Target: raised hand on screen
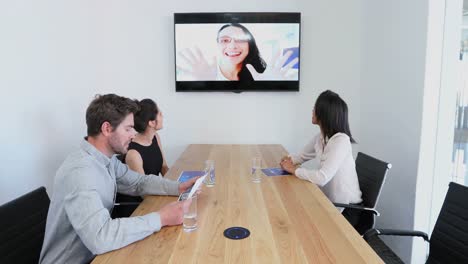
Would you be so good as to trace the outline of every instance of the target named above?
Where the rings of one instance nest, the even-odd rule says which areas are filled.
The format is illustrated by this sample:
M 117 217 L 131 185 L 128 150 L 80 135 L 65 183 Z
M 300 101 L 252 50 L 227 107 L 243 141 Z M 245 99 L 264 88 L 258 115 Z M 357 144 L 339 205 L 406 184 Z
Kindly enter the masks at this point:
M 293 52 L 288 50 L 283 56 L 279 50 L 273 57 L 271 61 L 267 66 L 264 72 L 262 73 L 257 72 L 251 64 L 247 64 L 246 66 L 250 72 L 254 80 L 288 80 L 294 78 L 294 72 L 289 70 L 299 61 L 297 57 L 290 61 L 287 65 L 283 66 L 285 62 L 289 59 Z
M 177 64 L 177 69 L 183 73 L 188 74 L 192 76 L 194 80 L 216 80 L 216 71 L 217 73 L 215 57 L 214 56 L 210 62 L 208 62 L 198 47 L 195 47 L 194 50 L 190 49 L 185 49 L 178 53 L 179 56 L 184 63 L 180 64 Z

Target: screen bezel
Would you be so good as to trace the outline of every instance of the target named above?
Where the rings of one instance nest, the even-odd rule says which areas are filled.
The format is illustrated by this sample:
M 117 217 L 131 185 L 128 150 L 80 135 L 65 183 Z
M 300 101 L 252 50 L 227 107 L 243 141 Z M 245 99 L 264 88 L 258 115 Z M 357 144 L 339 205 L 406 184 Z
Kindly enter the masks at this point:
M 298 55 L 300 60 L 301 38 L 301 13 L 297 12 L 270 12 L 266 13 L 250 12 L 245 13 L 174 13 L 174 70 L 175 74 L 177 69 L 176 62 L 176 24 L 198 24 L 221 23 L 295 23 L 299 24 L 299 48 Z M 298 81 L 176 81 L 177 75 L 175 75 L 176 88 L 176 92 L 217 92 L 215 91 L 224 92 L 228 91 L 231 92 L 264 91 L 275 91 L 298 92 L 300 81 L 300 67 L 299 65 Z

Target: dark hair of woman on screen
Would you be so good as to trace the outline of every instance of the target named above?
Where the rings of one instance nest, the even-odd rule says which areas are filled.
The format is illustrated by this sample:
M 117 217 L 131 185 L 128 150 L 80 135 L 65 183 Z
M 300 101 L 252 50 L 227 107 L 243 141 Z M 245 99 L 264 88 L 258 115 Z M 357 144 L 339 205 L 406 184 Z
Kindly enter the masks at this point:
M 280 164 L 283 169 L 299 178 L 310 182 L 319 186 L 326 196 L 334 203 L 354 204 L 358 204 L 362 202 L 362 194 L 360 189 L 355 167 L 355 163 L 352 153 L 352 143 L 355 142 L 351 134 L 348 121 L 348 108 L 346 103 L 337 93 L 327 90 L 320 94 L 315 103 L 312 113 L 312 124 L 318 125 L 320 130 L 304 147 L 301 152 L 284 157 Z M 300 166 L 305 162 L 317 158 L 319 162 L 318 168 L 313 169 L 304 168 Z M 359 215 L 345 216 L 350 222 L 357 221 Z

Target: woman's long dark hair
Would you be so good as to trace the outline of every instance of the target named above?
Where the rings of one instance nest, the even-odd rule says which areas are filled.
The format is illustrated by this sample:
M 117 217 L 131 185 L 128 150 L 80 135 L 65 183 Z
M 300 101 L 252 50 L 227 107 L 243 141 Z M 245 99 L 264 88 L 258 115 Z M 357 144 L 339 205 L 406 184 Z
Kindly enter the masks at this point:
M 238 75 L 239 81 L 253 81 L 253 78 L 250 72 L 245 65 L 250 63 L 254 67 L 257 72 L 262 73 L 265 71 L 267 64 L 262 58 L 259 51 L 255 40 L 253 36 L 249 30 L 241 24 L 235 23 L 231 23 L 222 26 L 218 31 L 217 37 L 219 40 L 219 35 L 222 30 L 228 27 L 236 27 L 241 29 L 248 36 L 249 52 L 248 54 L 242 63 L 242 67 Z
M 314 109 L 315 115 L 320 125 L 323 135 L 325 142 L 337 133 L 344 133 L 348 135 L 352 143 L 355 143 L 350 130 L 348 120 L 348 108 L 346 102 L 337 94 L 329 90 L 326 90 L 320 94 L 316 101 Z
M 149 121 L 156 120 L 157 115 L 159 111 L 157 105 L 153 100 L 149 99 L 144 99 L 140 101 L 135 100 L 140 108 L 140 110 L 134 114 L 134 127 L 137 132 L 142 133 L 146 130 Z

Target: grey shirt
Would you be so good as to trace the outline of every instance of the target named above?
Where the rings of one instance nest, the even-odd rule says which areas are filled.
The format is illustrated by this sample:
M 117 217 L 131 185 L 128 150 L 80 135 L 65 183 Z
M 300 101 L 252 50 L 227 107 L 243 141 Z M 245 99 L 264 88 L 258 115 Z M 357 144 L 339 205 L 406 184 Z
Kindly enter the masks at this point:
M 116 192 L 132 195 L 144 195 L 148 194 L 165 195 L 178 195 L 178 182 L 153 175 L 148 176 L 139 174 L 131 170 L 114 156 L 110 159 L 85 140 L 84 139 L 79 149 L 68 156 L 57 172 L 54 184 L 54 191 L 48 213 L 45 236 L 39 263 L 89 263 L 95 255 L 118 249 L 144 238 L 161 229 L 161 222 L 159 214 L 155 212 L 146 215 L 126 218 L 111 219 L 110 214 L 114 204 Z

